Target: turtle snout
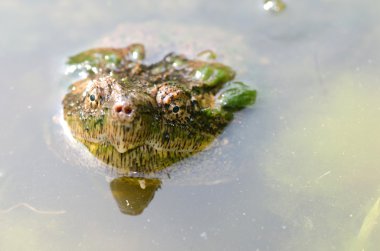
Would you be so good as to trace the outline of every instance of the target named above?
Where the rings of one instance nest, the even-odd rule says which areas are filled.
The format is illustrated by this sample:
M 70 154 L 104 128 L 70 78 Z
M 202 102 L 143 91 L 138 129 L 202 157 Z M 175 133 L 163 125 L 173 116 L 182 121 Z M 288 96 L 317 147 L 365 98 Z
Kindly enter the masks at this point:
M 118 102 L 114 104 L 112 110 L 112 114 L 114 118 L 124 122 L 125 121 L 129 121 L 133 119 L 134 112 L 134 108 L 132 104 L 130 102 L 124 101 L 122 102 Z

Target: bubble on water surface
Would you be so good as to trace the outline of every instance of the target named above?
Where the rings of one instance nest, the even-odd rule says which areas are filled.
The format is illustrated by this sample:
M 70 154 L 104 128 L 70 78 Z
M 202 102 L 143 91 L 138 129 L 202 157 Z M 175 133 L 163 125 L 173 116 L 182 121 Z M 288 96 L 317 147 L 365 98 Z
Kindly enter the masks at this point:
M 264 10 L 275 13 L 279 13 L 283 11 L 286 7 L 286 4 L 281 0 L 265 0 L 263 6 Z

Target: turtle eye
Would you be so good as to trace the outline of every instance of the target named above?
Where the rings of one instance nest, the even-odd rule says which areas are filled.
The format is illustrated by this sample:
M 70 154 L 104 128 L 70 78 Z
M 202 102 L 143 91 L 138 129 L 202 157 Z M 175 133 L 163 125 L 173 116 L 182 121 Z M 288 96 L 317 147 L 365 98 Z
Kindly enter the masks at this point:
M 191 104 L 191 96 L 189 93 L 182 89 L 164 82 L 157 90 L 156 99 L 158 105 L 162 110 L 164 118 L 170 121 L 175 121 L 181 123 L 186 123 L 190 117 L 190 113 L 192 109 Z
M 174 106 L 172 110 L 174 114 L 175 113 L 178 113 L 180 109 L 178 106 Z
M 96 94 L 92 94 L 88 96 L 89 100 L 89 104 L 92 109 L 97 108 L 99 102 L 98 101 L 98 96 Z

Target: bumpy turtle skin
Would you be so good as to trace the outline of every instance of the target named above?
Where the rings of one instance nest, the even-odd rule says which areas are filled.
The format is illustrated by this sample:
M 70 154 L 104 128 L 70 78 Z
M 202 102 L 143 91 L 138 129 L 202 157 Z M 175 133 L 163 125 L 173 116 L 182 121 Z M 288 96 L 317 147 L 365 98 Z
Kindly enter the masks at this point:
M 235 72 L 229 67 L 219 63 L 196 60 L 191 60 L 183 56 L 170 53 L 160 61 L 151 65 L 146 65 L 142 63 L 145 53 L 144 47 L 139 44 L 133 44 L 127 47 L 119 49 L 111 48 L 92 49 L 70 58 L 68 64 L 76 67 L 77 71 L 87 72 L 87 77 L 72 84 L 63 100 L 63 107 L 64 117 L 74 137 L 85 145 L 93 155 L 106 164 L 114 168 L 119 175 L 128 175 L 133 172 L 148 173 L 159 171 L 182 159 L 190 156 L 206 148 L 224 128 L 232 118 L 232 112 L 221 108 L 215 100 L 217 92 L 228 82 L 234 78 Z

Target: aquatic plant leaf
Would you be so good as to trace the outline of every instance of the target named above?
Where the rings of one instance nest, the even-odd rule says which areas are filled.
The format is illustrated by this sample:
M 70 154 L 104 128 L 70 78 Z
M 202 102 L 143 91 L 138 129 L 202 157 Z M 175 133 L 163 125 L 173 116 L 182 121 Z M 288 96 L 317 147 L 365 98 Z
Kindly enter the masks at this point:
M 368 212 L 364 219 L 358 235 L 355 241 L 355 248 L 361 248 L 356 250 L 366 250 L 366 249 L 370 244 L 370 242 L 372 234 L 378 225 L 380 218 L 380 198 L 378 198 Z
M 206 64 L 197 69 L 194 74 L 195 79 L 202 82 L 207 86 L 213 87 L 216 86 L 221 85 L 227 82 L 232 80 L 235 76 L 235 72 L 229 67 L 218 63 L 209 63 L 211 64 Z
M 99 49 L 94 49 L 82 52 L 71 57 L 69 59 L 66 63 L 70 66 L 76 66 L 76 71 L 84 71 L 90 73 L 97 73 L 101 69 L 105 68 L 114 69 L 120 66 L 123 60 L 123 55 L 121 51 L 122 50 L 118 50 L 110 48 L 103 48 Z
M 221 107 L 226 110 L 233 111 L 237 111 L 242 109 L 249 105 L 251 105 L 255 103 L 257 92 L 251 89 L 245 84 L 241 82 L 231 82 L 226 85 L 221 91 L 218 97 L 218 101 Z

